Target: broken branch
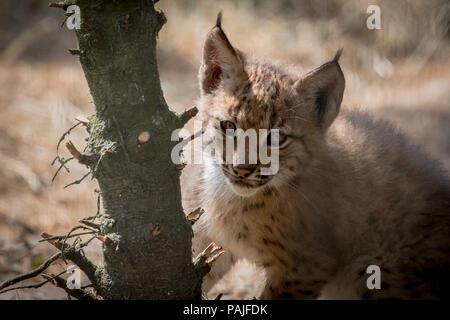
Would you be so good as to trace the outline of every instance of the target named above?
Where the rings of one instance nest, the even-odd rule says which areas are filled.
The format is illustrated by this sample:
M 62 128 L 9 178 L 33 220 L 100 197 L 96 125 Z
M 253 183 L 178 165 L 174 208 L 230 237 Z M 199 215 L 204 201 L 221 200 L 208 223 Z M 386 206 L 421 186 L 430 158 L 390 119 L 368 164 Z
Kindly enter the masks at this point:
M 63 2 L 58 2 L 56 3 L 49 3 L 49 5 L 48 6 L 53 8 L 57 8 L 61 9 L 65 11 L 67 9 L 68 5 Z
M 180 120 L 183 125 L 185 124 L 191 119 L 196 116 L 198 112 L 198 108 L 195 106 L 193 106 L 182 113 L 180 117 Z
M 91 171 L 88 171 L 84 176 L 77 180 L 65 186 L 64 189 L 68 188 L 68 187 L 76 184 L 80 184 L 83 180 L 91 174 Z
M 82 219 L 78 221 L 78 222 L 83 224 L 89 227 L 93 228 L 97 230 L 100 230 L 100 224 L 95 223 L 90 221 L 86 219 Z
M 187 219 L 193 224 L 203 215 L 204 211 L 201 207 L 198 208 L 191 212 L 187 215 Z
M 137 140 L 138 140 L 138 146 L 140 146 L 146 144 L 150 139 L 150 132 L 146 131 L 144 131 L 140 133 Z
M 41 236 L 42 238 L 47 241 L 51 244 L 56 248 L 60 250 L 62 250 L 62 244 L 58 241 L 53 240 L 53 236 L 45 232 L 41 234 Z
M 39 242 L 45 242 L 51 240 L 59 240 L 57 241 L 64 240 L 66 237 L 66 235 L 62 236 L 52 236 L 54 237 L 39 240 Z M 95 232 L 91 231 L 87 232 L 83 232 L 75 234 L 72 234 L 66 238 L 71 238 L 83 235 L 86 235 L 95 234 Z
M 62 255 L 73 262 L 84 272 L 95 288 L 97 288 L 97 282 L 98 284 L 96 272 L 100 269 L 96 266 L 81 253 L 81 248 L 79 247 L 71 246 L 67 244 L 63 245 L 60 241 L 50 240 L 54 237 L 46 233 L 42 233 L 41 236 L 45 239 L 51 244 L 60 250 Z
M 10 291 L 22 289 L 27 289 L 34 288 L 36 289 L 41 287 L 47 283 L 51 281 L 51 279 L 48 279 L 48 280 L 41 282 L 35 285 L 30 285 L 17 287 L 6 289 L 2 291 L 0 291 L 0 294 L 2 294 Z M 67 271 L 63 271 L 59 273 L 58 276 L 63 274 Z
M 90 163 L 90 160 L 88 156 L 79 152 L 72 142 L 70 140 L 66 143 L 66 147 L 73 157 L 78 160 L 79 163 L 87 165 Z
M 87 117 L 80 116 L 78 116 L 74 119 L 83 125 L 86 126 L 89 124 L 89 119 L 85 118 Z M 77 51 L 74 50 L 76 49 L 70 49 L 68 50 L 72 50 L 74 53 L 70 52 L 73 54 Z M 78 54 L 81 54 L 79 50 L 78 49 Z
M 74 159 L 74 157 L 71 157 L 67 159 L 65 159 L 62 157 L 56 156 L 55 160 L 52 162 L 52 166 L 54 164 L 57 159 L 60 164 L 60 166 L 57 170 L 52 178 L 51 182 L 53 183 L 53 182 L 62 168 L 65 168 L 67 172 L 70 172 L 69 168 L 65 164 Z
M 209 273 L 211 269 L 213 262 L 217 260 L 224 252 L 224 250 L 219 246 L 214 243 L 211 243 L 206 249 L 195 258 L 194 263 L 195 266 L 202 276 L 202 277 Z

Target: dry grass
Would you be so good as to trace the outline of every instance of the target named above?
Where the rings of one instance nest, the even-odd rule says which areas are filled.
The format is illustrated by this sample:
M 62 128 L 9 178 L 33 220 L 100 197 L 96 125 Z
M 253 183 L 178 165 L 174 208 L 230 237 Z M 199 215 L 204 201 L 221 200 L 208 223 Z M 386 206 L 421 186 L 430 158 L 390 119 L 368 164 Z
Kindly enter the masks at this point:
M 366 9 L 369 1 L 346 1 L 344 7 L 334 0 L 321 7 L 315 1 L 301 1 L 302 6 L 295 5 L 294 1 L 283 0 L 284 5 L 291 5 L 292 10 L 285 10 L 275 1 L 265 1 L 263 5 L 254 6 L 255 1 L 186 2 L 182 5 L 167 1 L 158 3 L 164 10 L 169 20 L 159 36 L 159 61 L 164 92 L 169 105 L 175 110 L 179 111 L 192 105 L 198 93 L 196 76 L 204 36 L 214 23 L 215 16 L 219 8 L 224 10 L 224 27 L 232 42 L 245 52 L 268 58 L 272 57 L 308 68 L 317 66 L 333 56 L 338 47 L 345 47 L 341 62 L 348 82 L 343 104 L 358 105 L 394 122 L 450 170 L 450 77 L 448 71 L 450 66 L 448 32 L 442 32 L 442 24 L 430 23 L 441 20 L 432 18 L 441 15 L 448 25 L 449 10 L 442 9 L 443 1 L 431 1 L 426 8 L 422 2 L 414 1 L 403 2 L 381 1 L 383 30 L 371 31 L 365 28 Z M 0 281 L 16 273 L 28 270 L 53 250 L 45 244 L 36 245 L 39 233 L 45 231 L 52 234 L 63 234 L 80 218 L 96 212 L 95 181 L 87 181 L 63 190 L 64 185 L 82 176 L 87 170 L 76 163 L 69 163 L 70 175 L 63 170 L 52 185 L 51 180 L 56 168 L 50 166 L 59 137 L 73 124 L 76 116 L 93 114 L 93 108 L 88 88 L 81 69 L 74 58 L 64 53 L 68 45 L 66 32 L 58 31 L 58 20 L 53 20 L 54 32 L 44 32 L 39 39 L 22 46 L 22 51 L 0 61 Z M 244 280 L 253 279 L 248 265 L 241 263 L 227 281 L 214 289 L 212 293 L 225 292 L 225 298 L 251 298 L 260 287 Z M 0 297 L 4 298 L 65 298 L 64 294 L 48 286 L 38 292 L 29 290 Z M 76 146 L 84 146 L 86 134 L 82 128 L 78 128 L 69 136 Z M 52 47 L 39 46 L 36 41 L 48 41 Z M 2 42 L 0 48 L 12 50 Z M 67 156 L 67 152 L 61 147 L 61 153 Z M 91 254 L 99 253 L 96 246 Z M 47 55 L 53 58 L 35 58 Z M 25 30 L 18 28 L 18 35 Z

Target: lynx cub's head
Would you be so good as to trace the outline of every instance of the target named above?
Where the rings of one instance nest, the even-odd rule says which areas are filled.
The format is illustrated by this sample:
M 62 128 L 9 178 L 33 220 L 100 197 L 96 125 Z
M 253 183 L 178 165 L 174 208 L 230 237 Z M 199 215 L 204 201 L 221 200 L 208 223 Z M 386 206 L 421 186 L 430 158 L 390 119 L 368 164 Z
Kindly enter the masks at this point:
M 277 64 L 256 61 L 233 47 L 221 27 L 221 14 L 219 13 L 215 27 L 208 33 L 203 50 L 203 58 L 199 73 L 201 96 L 198 104 L 199 110 L 198 118 L 203 122 L 204 132 L 204 141 L 208 144 L 218 143 L 214 137 L 218 134 L 223 135 L 224 141 L 240 129 L 244 132 L 252 128 L 257 132 L 261 129 L 269 130 L 278 128 L 278 141 L 274 141 L 270 134 L 256 136 L 258 149 L 265 145 L 268 155 L 277 150 L 279 157 L 279 170 L 273 175 L 261 174 L 263 169 L 271 165 L 261 161 L 259 153 L 255 155 L 256 161 L 250 162 L 249 145 L 250 137 L 245 138 L 245 162 L 237 161 L 237 152 L 235 143 L 231 164 L 228 160 L 222 164 L 206 160 L 206 174 L 225 183 L 239 196 L 249 197 L 266 188 L 278 188 L 289 183 L 295 177 L 313 160 L 314 150 L 322 144 L 325 132 L 338 114 L 343 95 L 345 80 L 338 62 L 340 50 L 333 60 L 306 74 L 302 75 Z M 223 157 L 230 153 L 230 149 L 224 148 Z

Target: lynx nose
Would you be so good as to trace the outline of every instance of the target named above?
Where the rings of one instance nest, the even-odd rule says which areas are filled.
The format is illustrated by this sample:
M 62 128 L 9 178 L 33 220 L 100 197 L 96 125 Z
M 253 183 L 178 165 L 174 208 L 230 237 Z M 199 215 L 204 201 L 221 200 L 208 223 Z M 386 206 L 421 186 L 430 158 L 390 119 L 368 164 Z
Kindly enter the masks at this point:
M 240 177 L 248 177 L 253 172 L 254 168 L 254 167 L 245 166 L 239 165 L 235 166 L 233 166 L 233 172 Z

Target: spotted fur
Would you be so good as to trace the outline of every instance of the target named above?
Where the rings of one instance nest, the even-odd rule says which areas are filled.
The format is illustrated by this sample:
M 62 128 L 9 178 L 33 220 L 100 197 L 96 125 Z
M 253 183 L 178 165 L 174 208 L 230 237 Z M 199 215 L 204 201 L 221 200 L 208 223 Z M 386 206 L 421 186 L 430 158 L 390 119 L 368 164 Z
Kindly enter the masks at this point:
M 449 246 L 450 184 L 448 178 L 438 165 L 387 122 L 377 120 L 361 110 L 341 107 L 345 81 L 339 62 L 340 51 L 333 60 L 306 74 L 276 63 L 259 61 L 233 48 L 218 22 L 207 36 L 199 75 L 201 92 L 198 118 L 202 121 L 205 129 L 203 140 L 205 145 L 212 143 L 214 134 L 220 127 L 220 121 L 229 120 L 242 129 L 279 129 L 289 138 L 280 151 L 280 171 L 270 178 L 262 178 L 256 169 L 249 177 L 237 179 L 231 168 L 214 163 L 210 154 L 206 154 L 203 165 L 190 165 L 184 169 L 182 177 L 183 203 L 187 212 L 201 206 L 206 212 L 195 225 L 194 247 L 201 248 L 214 240 L 229 252 L 212 272 L 212 279 L 224 272 L 233 257 L 245 257 L 265 269 L 267 280 L 262 299 L 305 299 L 328 298 L 346 299 L 421 298 L 449 298 Z M 381 268 L 382 289 L 368 290 L 366 268 L 373 263 Z

